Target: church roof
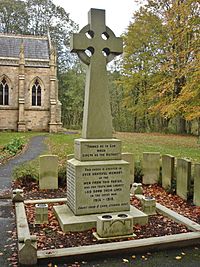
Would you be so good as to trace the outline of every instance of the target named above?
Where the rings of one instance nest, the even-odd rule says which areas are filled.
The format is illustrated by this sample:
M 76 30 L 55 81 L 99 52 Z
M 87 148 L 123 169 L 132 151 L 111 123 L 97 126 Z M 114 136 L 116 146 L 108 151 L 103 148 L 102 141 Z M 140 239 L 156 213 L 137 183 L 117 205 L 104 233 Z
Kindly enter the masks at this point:
M 21 44 L 22 45 L 23 43 L 24 47 L 25 59 L 32 59 L 49 60 L 50 51 L 49 44 L 50 46 L 48 37 L 32 36 L 26 35 L 16 35 L 0 34 L 0 57 L 13 58 L 19 58 Z

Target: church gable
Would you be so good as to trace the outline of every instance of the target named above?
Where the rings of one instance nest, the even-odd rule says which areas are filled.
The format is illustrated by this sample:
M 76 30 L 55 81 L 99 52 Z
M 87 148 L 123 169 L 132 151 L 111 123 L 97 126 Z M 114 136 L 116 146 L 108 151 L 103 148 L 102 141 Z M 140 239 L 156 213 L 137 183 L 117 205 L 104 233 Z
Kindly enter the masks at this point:
M 50 39 L 48 37 L 9 35 L 0 34 L 0 119 L 0 130 L 11 129 L 9 130 L 28 131 L 43 131 L 58 132 L 61 125 L 61 105 L 57 97 L 58 95 L 56 64 L 56 58 L 53 47 L 51 47 Z

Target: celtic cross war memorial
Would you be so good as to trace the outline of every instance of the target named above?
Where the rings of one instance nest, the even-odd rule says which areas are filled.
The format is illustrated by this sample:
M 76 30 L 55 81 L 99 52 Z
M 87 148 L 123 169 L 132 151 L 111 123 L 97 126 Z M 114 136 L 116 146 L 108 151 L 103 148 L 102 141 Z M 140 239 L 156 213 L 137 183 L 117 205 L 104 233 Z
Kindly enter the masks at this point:
M 128 171 L 128 163 L 121 160 L 121 141 L 112 138 L 112 122 L 109 98 L 109 94 L 107 86 L 107 77 L 106 64 L 116 56 L 122 53 L 122 39 L 115 36 L 113 32 L 105 25 L 105 10 L 91 9 L 88 15 L 88 25 L 83 28 L 78 34 L 73 34 L 71 41 L 71 51 L 77 53 L 82 62 L 87 64 L 84 107 L 82 138 L 75 140 L 75 158 L 68 161 L 67 182 L 67 192 L 68 204 L 70 208 L 76 215 L 97 213 L 111 211 L 130 210 L 128 189 L 129 191 L 129 184 L 125 181 Z M 90 50 L 90 56 L 87 55 L 86 50 Z
M 112 121 L 109 94 L 107 83 L 107 73 L 106 66 L 115 56 L 120 55 L 123 51 L 123 45 L 122 38 L 116 37 L 112 30 L 106 26 L 105 19 L 105 10 L 95 9 L 91 9 L 88 14 L 88 25 L 82 28 L 79 33 L 72 34 L 71 43 L 71 52 L 77 53 L 80 59 L 87 67 L 85 90 L 84 109 L 82 133 L 82 137 L 74 141 L 74 158 L 68 160 L 67 167 L 67 204 L 65 209 L 62 207 L 55 207 L 56 214 L 62 214 L 63 218 L 58 219 L 62 222 L 66 220 L 68 225 L 70 216 L 74 217 L 71 220 L 73 225 L 77 219 L 80 226 L 76 229 L 86 229 L 96 225 L 89 223 L 96 221 L 95 215 L 105 213 L 125 212 L 131 214 L 135 208 L 130 205 L 130 191 L 129 162 L 122 160 L 121 149 L 121 141 L 112 137 Z M 87 217 L 88 224 L 84 221 L 83 217 Z M 63 226 L 62 229 L 73 229 Z

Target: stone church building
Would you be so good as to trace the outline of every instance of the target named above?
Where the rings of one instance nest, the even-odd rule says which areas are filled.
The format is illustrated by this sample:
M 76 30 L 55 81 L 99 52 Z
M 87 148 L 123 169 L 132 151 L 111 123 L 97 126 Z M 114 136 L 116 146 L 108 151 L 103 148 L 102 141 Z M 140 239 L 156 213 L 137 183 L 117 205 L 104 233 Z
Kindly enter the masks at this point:
M 29 131 L 41 131 L 58 132 L 61 128 L 61 105 L 58 99 L 57 64 L 56 66 L 56 53 L 55 49 L 52 45 L 49 37 L 12 35 L 4 34 L 0 34 L 0 130 Z

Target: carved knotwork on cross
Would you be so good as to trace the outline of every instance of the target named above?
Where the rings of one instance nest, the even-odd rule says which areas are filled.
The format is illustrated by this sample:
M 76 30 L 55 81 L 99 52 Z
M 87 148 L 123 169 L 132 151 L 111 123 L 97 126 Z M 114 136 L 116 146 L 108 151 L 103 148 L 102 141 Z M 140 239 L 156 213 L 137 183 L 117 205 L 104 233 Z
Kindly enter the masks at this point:
M 115 56 L 120 55 L 123 51 L 123 45 L 122 38 L 116 37 L 112 30 L 105 25 L 105 10 L 95 9 L 91 9 L 88 14 L 89 24 L 82 28 L 79 33 L 72 34 L 71 43 L 71 52 L 76 52 L 81 60 L 88 65 L 86 79 L 85 96 L 84 109 L 83 126 L 82 137 L 90 139 L 93 138 L 112 138 L 112 122 L 109 98 L 109 94 L 107 86 L 107 73 L 106 66 Z M 87 49 L 90 53 L 90 56 L 86 53 Z

